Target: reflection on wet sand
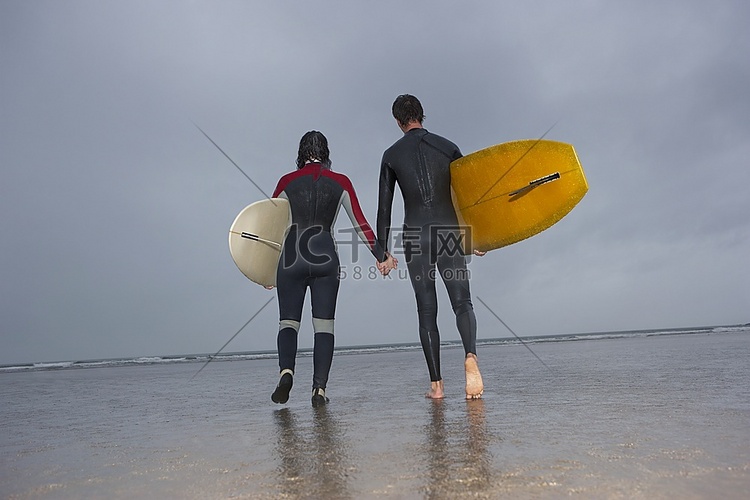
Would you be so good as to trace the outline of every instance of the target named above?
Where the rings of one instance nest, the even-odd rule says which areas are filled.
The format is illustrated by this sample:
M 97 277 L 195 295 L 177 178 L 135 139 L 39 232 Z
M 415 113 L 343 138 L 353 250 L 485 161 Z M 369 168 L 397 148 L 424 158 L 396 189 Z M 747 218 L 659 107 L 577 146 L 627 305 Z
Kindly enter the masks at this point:
M 312 408 L 312 423 L 302 424 L 297 415 L 287 407 L 274 412 L 277 440 L 277 455 L 280 460 L 278 475 L 279 482 L 278 486 L 280 494 L 294 498 L 350 498 L 347 469 L 346 447 L 335 419 L 330 414 L 326 406 Z
M 484 401 L 482 399 L 466 401 L 465 413 L 461 412 L 452 419 L 446 418 L 446 403 L 442 400 L 433 400 L 430 409 L 430 424 L 426 427 L 427 439 L 427 468 L 426 483 L 423 489 L 428 498 L 481 497 L 489 493 L 492 486 L 492 457 L 489 451 L 490 437 L 486 429 Z

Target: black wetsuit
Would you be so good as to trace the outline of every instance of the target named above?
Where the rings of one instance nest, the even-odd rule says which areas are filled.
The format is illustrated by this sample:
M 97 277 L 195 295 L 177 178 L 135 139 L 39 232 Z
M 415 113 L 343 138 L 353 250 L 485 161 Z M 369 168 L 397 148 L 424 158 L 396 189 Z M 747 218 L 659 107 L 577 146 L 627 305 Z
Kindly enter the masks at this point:
M 378 243 L 387 251 L 395 183 L 398 182 L 404 201 L 405 214 L 403 238 L 406 262 L 417 303 L 420 338 L 432 382 L 441 380 L 440 363 L 440 340 L 437 323 L 437 297 L 435 285 L 435 267 L 439 271 L 448 292 L 465 352 L 476 354 L 476 320 L 471 301 L 465 255 L 453 245 L 461 236 L 451 195 L 449 163 L 462 156 L 458 147 L 451 141 L 420 128 L 409 131 L 385 152 L 381 162 L 377 224 Z
M 319 163 L 308 163 L 303 168 L 285 175 L 279 180 L 273 196 L 289 199 L 292 224 L 284 242 L 281 256 L 277 270 L 277 288 L 280 321 L 277 341 L 280 370 L 289 369 L 294 371 L 297 347 L 297 337 L 306 291 L 310 287 L 314 333 L 313 376 L 313 389 L 326 387 L 334 349 L 334 320 L 339 281 L 339 261 L 331 231 L 340 208 L 344 207 L 360 237 L 368 246 L 373 255 L 383 255 L 382 249 L 378 251 L 374 233 L 365 219 L 351 182 L 345 175 L 333 172 Z

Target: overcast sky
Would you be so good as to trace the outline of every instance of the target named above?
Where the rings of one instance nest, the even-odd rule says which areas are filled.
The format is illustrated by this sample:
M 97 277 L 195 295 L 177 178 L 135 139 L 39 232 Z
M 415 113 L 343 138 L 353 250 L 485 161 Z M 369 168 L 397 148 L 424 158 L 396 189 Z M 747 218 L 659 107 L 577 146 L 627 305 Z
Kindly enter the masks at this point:
M 264 196 L 195 128 L 199 124 L 267 193 L 294 164 L 299 139 L 307 130 L 318 129 L 328 136 L 334 169 L 351 177 L 370 222 L 374 223 L 381 152 L 401 136 L 389 111 L 394 98 L 401 93 L 417 94 L 426 109 L 425 127 L 456 142 L 465 154 L 505 141 L 538 137 L 556 123 L 546 138 L 574 144 L 589 181 L 590 192 L 564 220 L 537 236 L 471 261 L 472 288 L 519 336 L 745 323 L 750 321 L 750 167 L 750 31 L 750 4 L 744 1 L 517 2 L 475 1 L 304 2 L 3 0 L 0 11 L 0 364 L 215 352 L 274 294 L 248 281 L 234 265 L 227 247 L 228 229 L 239 210 Z M 408 279 L 369 280 L 367 270 L 374 262 L 359 250 L 363 276 L 355 280 L 351 251 L 341 248 L 342 264 L 350 275 L 342 284 L 337 311 L 337 344 L 351 345 L 418 341 L 414 298 Z M 275 299 L 225 350 L 232 351 L 274 349 L 279 314 Z M 480 340 L 511 335 L 476 299 Z M 440 286 L 442 338 L 458 340 L 446 294 Z M 306 305 L 300 345 L 311 346 L 310 313 Z M 401 201 L 397 196 L 393 224 L 401 225 Z M 340 215 L 337 227 L 348 228 L 348 218 Z

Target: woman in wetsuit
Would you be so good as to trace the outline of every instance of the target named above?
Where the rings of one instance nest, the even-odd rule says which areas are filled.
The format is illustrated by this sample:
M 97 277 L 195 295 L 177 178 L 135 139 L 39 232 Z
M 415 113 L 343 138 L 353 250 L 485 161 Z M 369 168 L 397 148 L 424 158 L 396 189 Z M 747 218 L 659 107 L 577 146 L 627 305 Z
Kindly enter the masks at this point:
M 282 176 L 272 196 L 288 199 L 290 207 L 291 227 L 285 239 L 277 271 L 277 291 L 280 321 L 277 342 L 279 358 L 280 380 L 271 398 L 275 403 L 287 403 L 293 383 L 298 333 L 306 291 L 310 287 L 314 335 L 312 403 L 318 405 L 327 402 L 325 391 L 334 351 L 334 320 L 339 282 L 339 260 L 331 232 L 339 210 L 343 206 L 359 236 L 376 257 L 384 258 L 372 230 L 364 216 L 351 182 L 345 175 L 331 171 L 327 138 L 319 131 L 310 131 L 303 136 L 300 142 L 297 160 L 297 170 Z

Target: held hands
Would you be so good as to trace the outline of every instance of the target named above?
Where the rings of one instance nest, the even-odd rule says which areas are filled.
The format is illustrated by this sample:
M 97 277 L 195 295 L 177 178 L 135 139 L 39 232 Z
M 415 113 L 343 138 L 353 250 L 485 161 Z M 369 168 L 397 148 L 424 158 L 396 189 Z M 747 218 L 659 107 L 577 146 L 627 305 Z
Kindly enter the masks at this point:
M 378 269 L 383 276 L 387 276 L 391 270 L 397 269 L 398 265 L 398 260 L 388 253 L 386 260 L 382 262 L 375 262 Z M 485 251 L 473 250 L 474 255 L 481 257 L 488 253 Z
M 398 261 L 391 255 L 387 253 L 387 257 L 385 261 L 381 262 L 376 261 L 376 265 L 378 269 L 383 276 L 387 276 L 391 270 L 396 269 L 398 265 Z
M 386 254 L 387 256 L 386 261 L 380 262 L 376 261 L 376 265 L 382 276 L 387 276 L 392 270 L 397 269 L 398 265 L 398 260 L 390 254 Z M 472 252 L 477 256 L 484 256 L 487 252 L 476 250 Z M 275 286 L 263 286 L 267 290 L 273 290 Z

